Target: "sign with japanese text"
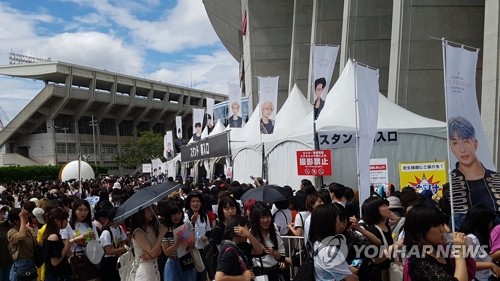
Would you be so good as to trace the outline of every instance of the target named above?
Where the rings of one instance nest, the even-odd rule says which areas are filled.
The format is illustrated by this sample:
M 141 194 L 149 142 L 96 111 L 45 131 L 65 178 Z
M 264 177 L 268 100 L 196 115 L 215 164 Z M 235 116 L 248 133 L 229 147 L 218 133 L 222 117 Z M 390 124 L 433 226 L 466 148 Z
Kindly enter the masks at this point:
M 332 176 L 332 161 L 331 150 L 309 150 L 307 151 L 296 151 L 297 159 L 297 167 L 298 175 L 313 176 Z
M 219 134 L 207 137 L 195 143 L 191 143 L 187 145 L 181 146 L 181 162 L 191 162 L 196 160 L 200 160 L 217 157 L 226 156 L 230 154 L 229 145 L 229 132 L 224 132 Z
M 389 182 L 388 167 L 388 162 L 387 158 L 378 158 L 376 159 L 370 159 L 370 183 L 375 186 L 387 186 Z
M 345 131 L 322 131 L 318 132 L 318 140 L 320 149 L 326 149 L 345 148 L 349 147 L 353 148 L 356 147 L 356 131 Z M 374 141 L 374 145 L 398 145 L 398 130 L 380 130 L 376 133 Z
M 431 161 L 429 162 L 422 162 L 400 163 L 399 162 L 400 185 L 401 188 L 408 186 L 413 187 L 418 193 L 430 193 L 427 191 L 432 191 L 432 197 L 436 199 L 436 196 L 442 197 L 443 184 L 447 182 L 447 173 L 445 161 Z

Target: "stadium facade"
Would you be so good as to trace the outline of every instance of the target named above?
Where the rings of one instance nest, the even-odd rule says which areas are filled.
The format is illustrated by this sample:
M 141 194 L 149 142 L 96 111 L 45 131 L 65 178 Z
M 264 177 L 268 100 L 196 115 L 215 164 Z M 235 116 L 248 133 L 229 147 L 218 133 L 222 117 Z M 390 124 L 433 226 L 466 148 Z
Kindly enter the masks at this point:
M 45 86 L 0 132 L 0 166 L 12 165 L 59 164 L 70 162 L 76 159 L 80 153 L 90 163 L 108 167 L 108 172 L 117 176 L 135 171 L 136 167 L 124 167 L 117 164 L 113 156 L 120 154 L 125 144 L 135 139 L 138 132 L 151 130 L 164 135 L 166 130 L 175 130 L 175 116 L 179 115 L 183 116 L 183 138 L 188 140 L 192 133 L 192 108 L 206 107 L 206 98 L 213 98 L 216 103 L 226 100 L 227 96 L 205 91 L 165 83 L 63 62 L 41 62 L 0 66 L 0 74 L 10 76 L 44 81 Z
M 500 127 L 500 2 L 496 0 L 272 0 L 204 0 L 205 9 L 216 32 L 226 48 L 240 64 L 241 80 L 245 94 L 249 99 L 250 109 L 258 103 L 257 76 L 279 76 L 279 105 L 283 103 L 294 84 L 298 85 L 305 95 L 312 97 L 308 85 L 311 71 L 309 66 L 311 44 L 341 45 L 333 80 L 337 79 L 347 60 L 351 58 L 380 69 L 380 91 L 395 103 L 413 112 L 427 117 L 444 121 L 445 117 L 442 47 L 441 38 L 481 49 L 477 70 L 477 96 L 483 122 L 495 165 L 500 166 L 500 145 L 499 141 Z

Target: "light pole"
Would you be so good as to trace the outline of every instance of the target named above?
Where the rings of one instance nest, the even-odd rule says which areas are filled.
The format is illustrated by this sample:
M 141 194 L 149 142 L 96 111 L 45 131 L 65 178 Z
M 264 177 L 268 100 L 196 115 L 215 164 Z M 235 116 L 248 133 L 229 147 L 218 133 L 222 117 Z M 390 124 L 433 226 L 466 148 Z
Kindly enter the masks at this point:
M 66 159 L 66 163 L 69 163 L 68 151 L 67 134 L 68 128 L 66 127 L 54 126 L 55 129 L 59 129 L 64 131 L 65 150 Z
M 95 132 L 95 128 L 98 124 L 97 125 L 97 120 L 94 120 L 94 116 L 92 114 L 91 118 L 92 118 L 89 124 L 92 128 L 93 142 L 94 160 L 94 164 L 96 169 L 97 169 L 97 165 L 96 150 Z

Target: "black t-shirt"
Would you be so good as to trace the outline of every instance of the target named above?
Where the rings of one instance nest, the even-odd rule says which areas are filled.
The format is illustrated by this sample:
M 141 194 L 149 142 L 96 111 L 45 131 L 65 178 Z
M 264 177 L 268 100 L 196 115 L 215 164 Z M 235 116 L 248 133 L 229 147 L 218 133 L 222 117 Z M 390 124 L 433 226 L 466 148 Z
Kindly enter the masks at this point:
M 219 255 L 218 260 L 217 271 L 223 272 L 227 275 L 232 276 L 238 276 L 243 274 L 244 270 L 252 268 L 250 263 L 251 259 L 251 253 L 252 247 L 248 242 L 241 243 L 236 247 L 235 243 L 228 242 L 224 242 L 221 246 Z
M 60 240 L 56 241 L 43 240 L 43 251 L 46 269 L 46 274 L 50 274 L 54 276 L 67 276 L 72 274 L 72 272 L 68 259 L 64 258 L 62 260 L 57 266 L 53 266 L 51 262 L 51 258 L 61 258 L 62 251 L 64 247 L 64 244 L 59 234 L 58 235 Z
M 219 245 L 222 243 L 223 239 L 223 235 L 225 228 L 225 224 L 221 222 L 218 222 L 213 230 L 211 231 L 210 236 L 210 243 L 212 243 L 214 245 Z
M 379 248 L 381 252 L 382 251 L 384 244 L 384 240 L 381 235 L 379 230 L 373 225 L 369 225 L 366 229 L 376 236 L 381 241 L 381 245 Z M 387 232 L 383 232 L 386 240 L 389 246 L 393 244 L 392 234 L 390 230 L 390 227 L 388 227 L 389 231 Z M 378 267 L 381 269 L 388 269 L 390 266 L 390 259 L 386 259 L 386 260 L 376 265 Z M 380 256 L 380 252 L 378 254 L 377 252 L 377 257 Z

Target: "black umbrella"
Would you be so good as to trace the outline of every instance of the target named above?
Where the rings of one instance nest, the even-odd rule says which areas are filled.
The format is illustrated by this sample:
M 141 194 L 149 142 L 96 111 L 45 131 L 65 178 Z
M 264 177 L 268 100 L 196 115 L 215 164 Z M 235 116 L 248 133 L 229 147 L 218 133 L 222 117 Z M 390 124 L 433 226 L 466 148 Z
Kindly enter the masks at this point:
M 118 208 L 114 217 L 113 221 L 120 221 L 125 219 L 129 217 L 134 214 L 142 208 L 148 207 L 166 197 L 170 193 L 180 188 L 181 184 L 171 182 L 167 182 L 162 184 L 154 185 L 140 189 L 137 191 L 129 198 Z
M 241 201 L 244 202 L 250 199 L 254 199 L 257 201 L 261 201 L 265 203 L 272 203 L 287 200 L 287 197 L 282 187 L 277 186 L 267 185 L 266 186 L 258 187 L 250 189 L 241 196 Z

